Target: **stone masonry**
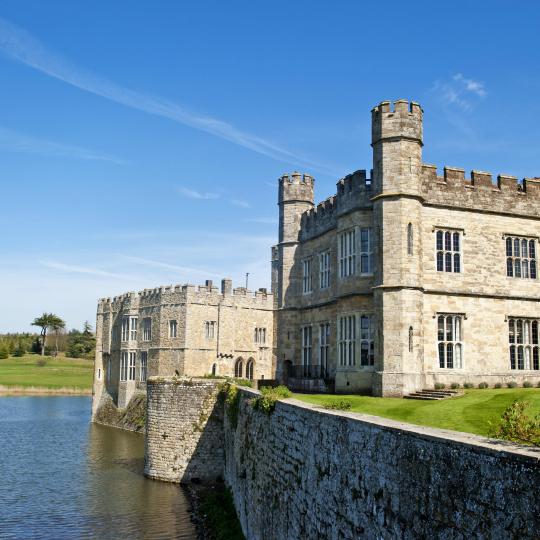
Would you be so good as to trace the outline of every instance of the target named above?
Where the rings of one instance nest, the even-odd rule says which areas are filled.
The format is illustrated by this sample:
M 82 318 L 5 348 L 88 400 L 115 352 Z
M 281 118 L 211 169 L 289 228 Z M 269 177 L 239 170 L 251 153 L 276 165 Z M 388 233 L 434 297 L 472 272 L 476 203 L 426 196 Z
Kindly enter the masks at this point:
M 223 279 L 220 290 L 209 281 L 203 286 L 190 285 L 162 287 L 100 300 L 98 305 L 96 331 L 96 353 L 94 383 L 93 416 L 111 398 L 118 408 L 125 409 L 134 395 L 146 392 L 146 378 L 154 376 L 190 376 L 201 377 L 206 375 L 243 377 L 253 379 L 271 379 L 275 372 L 273 342 L 273 296 L 262 289 L 254 293 L 243 288 L 233 289 L 231 280 Z
M 540 289 L 537 266 L 540 213 L 540 178 L 528 178 L 519 183 L 515 177 L 500 174 L 494 184 L 490 173 L 473 171 L 467 180 L 462 169 L 445 167 L 443 176 L 438 176 L 436 167 L 422 163 L 423 112 L 418 103 L 403 101 L 381 103 L 372 110 L 373 167 L 370 176 L 362 169 L 338 181 L 336 194 L 315 206 L 313 177 L 298 173 L 281 177 L 279 191 L 279 242 L 273 249 L 273 290 L 276 296 L 277 377 L 296 388 L 401 396 L 438 383 L 471 383 L 540 382 L 539 359 Z
M 537 451 L 473 435 L 412 425 L 356 413 L 331 412 L 294 400 L 278 402 L 275 411 L 269 415 L 254 409 L 251 400 L 258 394 L 255 390 L 239 389 L 238 413 L 234 425 L 224 411 L 216 382 L 194 381 L 189 385 L 167 380 L 149 383 L 146 470 L 151 477 L 173 482 L 183 482 L 195 479 L 211 481 L 222 476 L 231 490 L 244 534 L 248 540 L 346 539 L 487 538 L 534 539 L 540 529 L 540 503 L 536 487 L 540 481 L 540 459 Z
M 279 243 L 272 248 L 272 295 L 261 290 L 254 295 L 242 289 L 232 290 L 231 280 L 224 280 L 221 291 L 211 285 L 163 287 L 101 300 L 98 305 L 94 411 L 99 405 L 104 388 L 119 407 L 125 407 L 133 393 L 145 391 L 140 356 L 146 354 L 147 375 L 233 375 L 277 379 L 295 389 L 401 396 L 438 384 L 540 382 L 540 285 L 538 275 L 540 208 L 540 178 L 517 179 L 501 173 L 494 184 L 491 173 L 472 171 L 468 180 L 463 169 L 446 166 L 441 177 L 435 166 L 423 163 L 423 110 L 416 102 L 382 102 L 371 111 L 373 162 L 370 174 L 360 169 L 337 182 L 337 193 L 315 206 L 313 176 L 295 172 L 279 180 Z M 122 377 L 122 358 L 135 352 L 135 369 Z M 136 317 L 138 328 L 124 335 L 122 322 Z M 151 339 L 143 340 L 144 320 L 151 319 Z M 265 343 L 256 342 L 257 328 L 265 330 Z M 173 338 L 169 325 L 173 319 L 177 325 Z M 211 339 L 204 331 L 212 323 Z

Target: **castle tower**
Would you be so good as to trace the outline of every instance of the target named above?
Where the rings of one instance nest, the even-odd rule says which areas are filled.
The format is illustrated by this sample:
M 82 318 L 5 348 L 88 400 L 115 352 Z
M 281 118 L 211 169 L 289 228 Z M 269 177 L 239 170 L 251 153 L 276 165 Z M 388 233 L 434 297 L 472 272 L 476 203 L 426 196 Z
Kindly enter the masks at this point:
M 372 110 L 373 184 L 374 220 L 376 237 L 378 241 L 377 268 L 374 296 L 375 307 L 379 317 L 377 347 L 378 366 L 373 390 L 376 395 L 400 395 L 417 389 L 422 386 L 421 376 L 423 359 L 422 342 L 422 315 L 423 295 L 421 287 L 422 275 L 421 215 L 422 211 L 421 180 L 420 176 L 422 161 L 423 131 L 422 109 L 417 103 L 398 100 L 392 107 L 390 102 L 382 102 Z
M 274 292 L 277 298 L 277 308 L 285 307 L 287 303 L 287 297 L 293 297 L 298 291 L 297 279 L 293 276 L 293 271 L 296 250 L 298 245 L 301 226 L 301 214 L 314 207 L 314 179 L 309 175 L 295 172 L 290 175 L 284 175 L 279 180 L 279 194 L 278 198 L 279 212 L 279 242 L 277 246 L 277 253 L 274 262 L 277 267 L 275 274 Z

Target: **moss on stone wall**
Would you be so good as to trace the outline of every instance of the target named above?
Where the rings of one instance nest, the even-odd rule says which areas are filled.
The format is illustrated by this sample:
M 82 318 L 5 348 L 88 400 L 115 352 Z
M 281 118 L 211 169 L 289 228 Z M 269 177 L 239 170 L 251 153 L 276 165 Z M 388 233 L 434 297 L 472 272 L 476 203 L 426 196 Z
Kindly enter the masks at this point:
M 100 406 L 93 420 L 94 422 L 124 429 L 136 432 L 143 432 L 145 427 L 146 419 L 146 394 L 135 394 L 125 409 L 118 409 L 110 396 L 104 397 Z

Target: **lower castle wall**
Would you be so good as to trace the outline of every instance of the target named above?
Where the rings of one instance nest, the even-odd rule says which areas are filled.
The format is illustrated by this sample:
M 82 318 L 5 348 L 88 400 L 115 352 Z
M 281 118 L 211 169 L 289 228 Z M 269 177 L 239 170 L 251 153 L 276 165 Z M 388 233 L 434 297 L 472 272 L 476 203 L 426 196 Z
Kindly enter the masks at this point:
M 255 410 L 249 401 L 258 393 L 241 389 L 236 427 L 227 414 L 217 414 L 215 418 L 222 418 L 222 432 L 216 423 L 209 422 L 209 440 L 219 443 L 212 452 L 202 453 L 193 441 L 203 435 L 192 436 L 192 423 L 198 416 L 221 410 L 222 403 L 214 389 L 202 388 L 198 382 L 192 387 L 162 383 L 150 384 L 148 393 L 147 471 L 151 476 L 171 481 L 186 479 L 175 467 L 188 468 L 193 448 L 193 465 L 200 477 L 208 459 L 207 479 L 222 473 L 230 488 L 244 533 L 248 540 L 391 538 L 536 538 L 540 527 L 540 503 L 536 487 L 540 481 L 540 457 L 537 452 L 500 442 L 492 443 L 483 437 L 404 424 L 390 420 L 351 413 L 324 411 L 294 400 L 279 402 L 271 416 Z
M 152 478 L 165 481 L 182 483 L 193 481 L 214 482 L 223 476 L 224 453 L 223 440 L 223 406 L 219 393 L 219 384 L 211 380 L 167 379 L 165 383 L 156 378 L 147 380 L 147 424 L 145 444 L 145 474 Z

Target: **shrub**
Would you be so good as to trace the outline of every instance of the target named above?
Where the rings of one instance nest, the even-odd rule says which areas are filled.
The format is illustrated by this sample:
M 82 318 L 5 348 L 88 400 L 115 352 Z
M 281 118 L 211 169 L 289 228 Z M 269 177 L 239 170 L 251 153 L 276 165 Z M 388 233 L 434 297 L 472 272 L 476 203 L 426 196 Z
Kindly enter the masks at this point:
M 437 390 L 439 390 L 444 389 L 446 385 L 443 383 L 438 382 L 434 384 L 434 388 Z
M 502 388 L 502 383 L 498 382 L 494 384 L 494 388 L 498 389 Z
M 330 410 L 337 410 L 346 411 L 350 410 L 352 406 L 351 402 L 344 400 L 332 400 L 327 403 L 323 404 L 323 408 Z
M 451 384 L 451 389 L 458 389 L 460 388 L 460 384 L 456 382 L 455 382 Z
M 16 357 L 21 357 L 25 355 L 26 353 L 24 346 L 23 347 L 22 343 L 19 343 L 15 349 L 13 353 L 13 356 Z
M 507 383 L 507 387 L 510 388 L 516 388 L 518 386 L 516 382 L 515 381 L 511 381 Z
M 36 363 L 38 367 L 43 367 L 47 364 L 47 360 L 44 358 L 39 358 Z
M 465 389 L 469 389 L 474 388 L 474 384 L 469 382 L 465 382 L 463 385 L 463 386 Z
M 279 386 L 274 388 L 266 387 L 261 388 L 261 395 L 251 401 L 254 409 L 259 410 L 267 414 L 274 412 L 276 402 L 280 399 L 291 397 L 291 391 L 286 386 Z
M 523 388 L 532 388 L 533 386 L 532 382 L 527 380 L 523 382 Z
M 227 382 L 223 384 L 222 389 L 225 393 L 226 396 L 225 399 L 226 410 L 229 421 L 234 428 L 236 428 L 238 423 L 239 401 L 238 387 Z
M 478 384 L 478 388 L 480 389 L 484 389 L 489 388 L 489 386 L 487 382 L 482 382 Z
M 515 400 L 503 413 L 499 422 L 496 426 L 490 423 L 491 432 L 492 436 L 509 441 L 528 444 L 536 446 L 540 446 L 540 413 L 532 418 L 528 416 L 526 411 L 530 406 L 529 402 Z
M 9 356 L 9 351 L 7 347 L 5 346 L 1 346 L 0 349 L 0 359 L 7 359 Z
M 253 381 L 249 380 L 250 379 L 238 378 L 231 378 L 227 379 L 236 384 L 240 386 L 243 386 L 251 388 L 253 385 Z

